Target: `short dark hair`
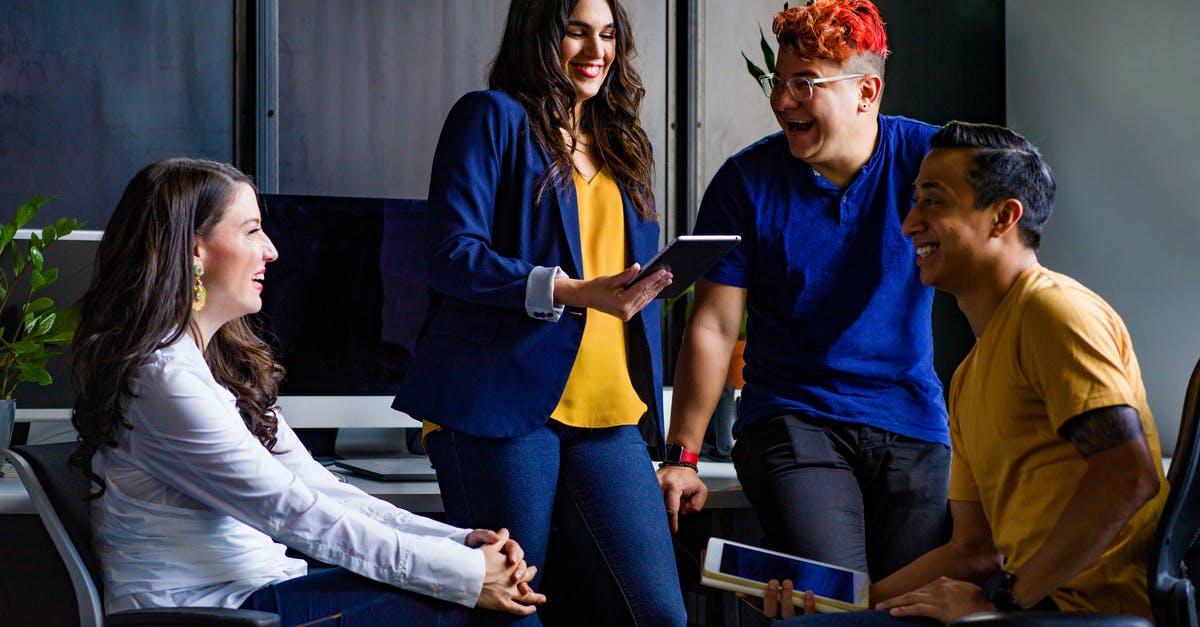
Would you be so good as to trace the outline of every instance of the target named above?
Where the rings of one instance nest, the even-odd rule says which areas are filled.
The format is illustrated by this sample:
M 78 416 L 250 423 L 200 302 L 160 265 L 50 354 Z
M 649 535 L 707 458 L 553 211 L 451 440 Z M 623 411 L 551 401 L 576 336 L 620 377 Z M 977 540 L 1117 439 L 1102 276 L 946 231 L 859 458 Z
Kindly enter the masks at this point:
M 975 207 L 982 208 L 1004 199 L 1014 198 L 1020 201 L 1024 209 L 1018 227 L 1022 242 L 1034 250 L 1038 249 L 1043 229 L 1052 211 L 1056 185 L 1051 171 L 1037 147 L 1016 132 L 1001 126 L 952 121 L 937 131 L 931 138 L 931 148 L 953 149 L 961 148 L 970 150 L 971 164 L 966 180 L 975 194 Z

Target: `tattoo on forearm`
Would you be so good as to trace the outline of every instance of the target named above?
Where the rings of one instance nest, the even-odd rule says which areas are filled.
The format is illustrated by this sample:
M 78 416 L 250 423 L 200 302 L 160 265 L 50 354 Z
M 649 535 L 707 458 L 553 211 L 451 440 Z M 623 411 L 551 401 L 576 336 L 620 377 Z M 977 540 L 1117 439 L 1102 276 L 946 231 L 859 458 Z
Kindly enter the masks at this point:
M 1086 458 L 1124 443 L 1144 437 L 1144 431 L 1136 410 L 1126 405 L 1119 405 L 1092 410 L 1071 418 L 1060 430 L 1061 434 L 1072 442 L 1079 452 Z

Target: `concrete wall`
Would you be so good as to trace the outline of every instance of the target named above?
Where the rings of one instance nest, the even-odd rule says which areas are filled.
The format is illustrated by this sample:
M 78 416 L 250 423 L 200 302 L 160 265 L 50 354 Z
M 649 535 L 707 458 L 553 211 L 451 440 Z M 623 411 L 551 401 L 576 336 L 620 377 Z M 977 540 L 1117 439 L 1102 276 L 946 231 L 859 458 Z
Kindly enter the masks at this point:
M 1116 0 L 1007 0 L 1007 108 L 1009 125 L 1040 146 L 1058 178 L 1057 204 L 1046 231 L 1040 258 L 1047 267 L 1069 274 L 1105 298 L 1123 318 L 1132 336 L 1164 449 L 1173 449 L 1186 382 L 1200 354 L 1200 321 L 1197 317 L 1200 258 L 1200 191 L 1197 152 L 1200 142 L 1200 63 L 1200 4 L 1192 0 L 1163 0 L 1133 3 Z
M 468 91 L 486 88 L 486 76 L 501 39 L 509 3 L 492 0 L 407 0 L 403 2 L 374 2 L 335 0 L 291 0 L 279 3 L 280 193 L 425 198 L 433 154 L 446 114 L 457 99 Z M 667 141 L 667 1 L 636 0 L 626 3 L 639 53 L 634 61 L 647 88 L 641 119 L 658 155 L 665 154 Z M 665 189 L 664 168 L 659 169 L 656 193 L 661 198 Z

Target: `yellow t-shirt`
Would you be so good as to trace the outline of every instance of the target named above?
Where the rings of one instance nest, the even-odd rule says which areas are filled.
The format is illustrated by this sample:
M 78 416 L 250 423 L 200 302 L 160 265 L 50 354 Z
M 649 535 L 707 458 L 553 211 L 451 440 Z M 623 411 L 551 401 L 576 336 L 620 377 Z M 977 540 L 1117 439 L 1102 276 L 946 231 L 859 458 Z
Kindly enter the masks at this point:
M 1046 540 L 1086 470 L 1086 462 L 1072 443 L 1059 437 L 1058 430 L 1066 421 L 1089 410 L 1127 404 L 1138 411 L 1148 444 L 1160 470 L 1161 491 L 1132 517 L 1106 552 L 1050 596 L 1062 610 L 1136 614 L 1153 618 L 1146 590 L 1146 562 L 1169 486 L 1161 475 L 1160 445 L 1129 334 L 1119 316 L 1098 296 L 1074 280 L 1035 264 L 1018 278 L 955 373 L 949 394 L 950 426 L 953 453 L 949 499 L 981 502 L 997 549 L 1007 558 L 1006 569 L 1016 573 Z
M 636 424 L 647 408 L 633 387 L 627 362 L 626 324 L 616 317 L 589 309 L 578 354 L 559 402 L 551 414 L 552 418 L 568 426 L 596 428 Z M 575 170 L 574 180 L 578 204 L 583 272 L 585 280 L 618 273 L 627 268 L 627 251 L 623 203 L 618 186 L 606 166 L 589 181 Z

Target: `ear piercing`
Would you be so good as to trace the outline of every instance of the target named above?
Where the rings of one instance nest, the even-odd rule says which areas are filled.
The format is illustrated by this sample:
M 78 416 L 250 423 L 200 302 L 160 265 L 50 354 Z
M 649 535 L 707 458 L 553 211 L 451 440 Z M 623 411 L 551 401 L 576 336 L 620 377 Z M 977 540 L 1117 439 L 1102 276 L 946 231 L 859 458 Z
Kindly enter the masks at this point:
M 198 312 L 203 310 L 206 304 L 207 298 L 207 291 L 202 281 L 204 270 L 203 264 L 197 260 L 193 266 L 195 281 L 193 288 L 193 293 L 192 310 Z

